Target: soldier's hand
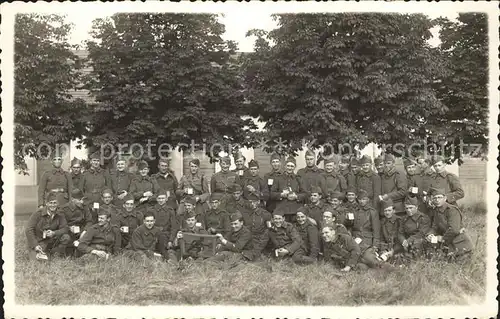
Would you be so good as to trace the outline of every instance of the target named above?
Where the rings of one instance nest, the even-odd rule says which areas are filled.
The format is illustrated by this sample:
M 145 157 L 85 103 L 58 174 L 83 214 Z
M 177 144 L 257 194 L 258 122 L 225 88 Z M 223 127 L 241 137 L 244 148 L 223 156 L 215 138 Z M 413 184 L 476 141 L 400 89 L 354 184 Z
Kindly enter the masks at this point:
M 43 250 L 41 246 L 39 245 L 38 244 L 35 248 L 35 250 L 36 252 L 43 253 Z
M 143 197 L 138 201 L 141 203 L 142 203 L 148 200 L 148 198 L 147 197 Z
M 251 185 L 247 185 L 247 189 L 251 192 L 254 192 L 255 190 L 255 188 Z
M 51 230 L 46 230 L 46 236 L 49 237 L 49 238 L 54 236 L 54 232 Z
M 177 234 L 177 239 L 182 239 L 183 237 L 183 235 L 181 231 L 180 230 Z
M 45 205 L 40 205 L 39 204 L 38 209 L 42 209 L 44 206 Z
M 148 197 L 154 196 L 152 195 L 154 194 L 150 191 L 146 191 L 143 195 L 143 196 Z
M 221 244 L 217 244 L 216 246 L 216 250 L 219 251 L 221 249 L 222 245 Z
M 351 268 L 350 266 L 347 266 L 343 268 L 340 270 L 343 272 L 348 272 L 352 269 Z
M 218 233 L 215 235 L 219 238 L 217 239 L 222 239 L 223 237 L 223 235 L 219 233 Z
M 125 196 L 129 193 L 125 191 L 124 192 L 118 195 L 117 194 L 118 199 L 122 199 L 126 197 Z

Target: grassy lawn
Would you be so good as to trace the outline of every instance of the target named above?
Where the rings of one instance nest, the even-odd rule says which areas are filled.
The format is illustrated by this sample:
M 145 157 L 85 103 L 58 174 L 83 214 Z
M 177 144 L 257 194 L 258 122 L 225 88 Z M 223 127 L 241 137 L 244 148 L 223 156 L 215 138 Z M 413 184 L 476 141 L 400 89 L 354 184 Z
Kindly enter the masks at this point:
M 391 272 L 379 270 L 341 274 L 326 263 L 299 267 L 287 262 L 266 261 L 238 265 L 231 261 L 220 263 L 192 263 L 179 268 L 159 261 L 145 263 L 129 260 L 121 256 L 109 260 L 90 263 L 69 259 L 54 260 L 48 263 L 29 261 L 26 251 L 26 240 L 24 234 L 24 217 L 17 220 L 15 262 L 16 304 L 74 305 L 78 304 L 113 305 L 178 305 L 182 304 L 229 305 L 330 305 L 352 306 L 357 305 L 438 305 L 453 304 L 462 305 L 483 302 L 485 294 L 486 248 L 484 227 L 487 214 L 481 209 L 476 207 L 465 210 L 466 224 L 473 234 L 484 234 L 477 239 L 477 249 L 470 263 L 461 266 L 439 261 L 434 262 L 420 261 Z

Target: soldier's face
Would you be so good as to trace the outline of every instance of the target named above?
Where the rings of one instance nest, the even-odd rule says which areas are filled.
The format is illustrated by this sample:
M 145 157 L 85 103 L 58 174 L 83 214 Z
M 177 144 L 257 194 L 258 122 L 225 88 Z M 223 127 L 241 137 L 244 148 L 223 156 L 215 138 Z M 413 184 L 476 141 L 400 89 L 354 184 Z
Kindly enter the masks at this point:
M 323 220 L 326 224 L 330 224 L 334 222 L 334 220 L 332 212 L 327 211 L 323 213 Z
M 394 208 L 391 206 L 384 209 L 384 216 L 387 218 L 391 218 L 394 214 Z
M 190 163 L 190 171 L 192 175 L 197 174 L 197 173 L 199 169 L 198 165 L 194 164 L 195 163 Z
M 377 172 L 379 172 L 379 173 L 384 171 L 384 163 L 382 162 L 383 163 L 378 163 L 376 166 Z
M 46 204 L 47 207 L 50 212 L 55 212 L 57 209 L 58 205 L 58 201 L 56 200 L 50 200 L 52 201 L 48 201 Z
M 340 169 L 343 170 L 347 170 L 349 165 L 349 163 L 341 162 L 339 165 Z
M 113 198 L 112 194 L 106 193 L 102 195 L 102 200 L 104 204 L 110 204 L 112 202 Z
M 155 219 L 154 216 L 148 216 L 144 218 L 144 225 L 145 225 L 147 229 L 152 229 L 155 223 Z
M 272 221 L 273 219 L 273 224 L 277 227 L 281 227 L 284 221 L 284 217 L 280 215 L 273 215 Z
M 428 168 L 429 166 L 429 165 L 426 160 L 425 158 L 418 158 L 417 161 L 418 166 L 419 164 L 420 169 L 424 170 Z
M 330 162 L 330 163 L 325 164 L 324 167 L 326 172 L 330 173 L 334 171 L 335 167 L 335 163 Z
M 315 158 L 314 156 L 306 156 L 305 158 L 306 164 L 309 168 L 310 167 L 314 166 Z
M 405 205 L 405 210 L 408 216 L 412 216 L 416 213 L 417 209 L 417 206 L 413 205 Z
M 298 212 L 296 215 L 296 220 L 299 225 L 303 225 L 306 222 L 307 218 L 305 214 L 301 212 Z
M 337 208 L 340 204 L 340 200 L 339 199 L 334 197 L 335 198 L 329 198 L 329 202 L 333 208 Z
M 144 177 L 148 175 L 149 171 L 149 169 L 150 168 L 146 167 L 144 168 L 139 171 L 140 175 Z
M 237 221 L 232 221 L 230 224 L 231 227 L 234 232 L 235 230 L 235 232 L 240 230 L 243 226 L 243 222 L 239 220 L 235 220 Z
M 411 176 L 411 175 L 415 175 L 416 171 L 416 166 L 415 164 L 411 164 L 407 166 L 406 167 L 407 174 Z
M 276 171 L 278 171 L 281 167 L 281 161 L 278 159 L 273 159 L 271 162 L 272 169 Z
M 219 208 L 220 204 L 220 201 L 218 200 L 211 200 L 210 203 L 211 208 L 215 210 Z
M 167 200 L 167 196 L 165 195 L 160 195 L 158 196 L 157 197 L 157 202 L 159 205 L 163 205 L 165 204 Z
M 371 164 L 369 163 L 366 163 L 362 164 L 361 168 L 363 172 L 369 172 L 371 169 Z
M 235 161 L 235 165 L 237 169 L 243 169 L 245 161 L 245 159 L 241 157 L 236 160 Z
M 186 224 L 188 228 L 192 228 L 195 227 L 196 221 L 196 217 L 190 217 L 186 219 Z
M 256 200 L 251 200 L 250 203 L 253 210 L 254 208 L 254 210 L 258 208 L 260 205 L 260 201 Z
M 92 168 L 98 168 L 100 165 L 100 160 L 98 159 L 91 159 L 90 163 Z
M 433 166 L 433 167 L 436 172 L 436 173 L 440 173 L 444 171 L 445 167 L 445 164 L 441 161 L 436 163 Z
M 328 227 L 324 227 L 322 230 L 322 237 L 325 242 L 334 242 L 335 240 L 335 233 L 332 229 Z
M 242 194 L 242 192 L 240 191 L 235 191 L 237 192 L 233 192 L 233 195 L 232 193 L 234 199 L 237 200 L 239 200 Z
M 100 226 L 104 226 L 109 224 L 111 218 L 107 215 L 98 215 L 98 225 Z
M 310 199 L 312 203 L 316 203 L 320 200 L 321 196 L 319 193 L 311 193 L 310 198 Z
M 346 195 L 346 197 L 349 202 L 353 202 L 355 201 L 356 197 L 355 193 L 349 192 Z
M 256 177 L 259 173 L 259 168 L 255 167 L 250 167 L 252 168 L 249 168 L 250 173 L 252 177 Z
M 79 198 L 81 199 L 76 198 L 72 198 L 73 203 L 78 207 L 82 207 L 83 205 L 83 199 Z
M 81 172 L 81 168 L 80 164 L 76 164 L 71 167 L 72 172 L 76 174 L 80 174 Z
M 132 200 L 128 200 L 130 201 L 126 201 L 123 205 L 124 209 L 128 212 L 132 211 L 133 210 L 135 205 L 134 206 L 134 201 Z
M 226 161 L 221 161 L 220 166 L 221 166 L 221 170 L 225 172 L 229 170 L 230 166 L 230 163 Z
M 286 171 L 289 175 L 290 174 L 294 173 L 295 167 L 296 166 L 292 163 L 288 162 L 287 164 L 286 162 Z
M 390 171 L 395 165 L 395 162 L 393 161 L 386 161 L 385 160 L 384 165 L 386 171 Z
M 358 165 L 356 164 L 351 163 L 350 165 L 351 169 L 353 172 L 357 172 L 359 169 Z
M 362 207 L 364 207 L 369 203 L 370 199 L 367 197 L 363 197 L 358 199 L 359 203 Z
M 432 199 L 435 206 L 439 207 L 443 206 L 446 201 L 446 196 L 445 196 L 441 194 L 437 195 L 434 195 Z
M 189 203 L 184 203 L 186 211 L 188 212 L 192 212 L 193 211 L 195 206 L 193 204 Z
M 117 171 L 121 171 L 120 172 L 124 171 L 126 166 L 125 161 L 119 161 L 116 163 L 116 167 Z
M 52 165 L 57 168 L 61 167 L 62 163 L 62 158 L 60 157 L 54 157 L 52 160 Z
M 159 171 L 163 174 L 165 174 L 167 172 L 168 168 L 168 163 L 164 162 L 159 162 L 158 167 Z

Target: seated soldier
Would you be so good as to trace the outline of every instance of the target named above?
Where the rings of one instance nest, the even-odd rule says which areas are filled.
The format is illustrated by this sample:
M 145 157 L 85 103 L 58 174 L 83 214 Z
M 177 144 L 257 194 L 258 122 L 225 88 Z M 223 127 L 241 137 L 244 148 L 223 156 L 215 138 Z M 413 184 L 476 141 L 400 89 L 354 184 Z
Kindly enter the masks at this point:
M 250 210 L 250 206 L 248 200 L 244 199 L 241 194 L 243 194 L 241 185 L 235 183 L 229 187 L 229 192 L 232 196 L 228 196 L 225 205 L 225 209 L 229 214 L 233 214 L 237 211 L 243 213 Z
M 206 245 L 202 239 L 184 239 L 183 233 L 204 234 L 208 234 L 206 230 L 203 228 L 201 223 L 197 222 L 197 216 L 194 208 L 194 204 L 192 204 L 192 210 L 188 211 L 186 205 L 186 210 L 183 216 L 183 227 L 177 231 L 173 244 L 173 249 L 168 251 L 168 259 L 173 262 L 177 262 L 182 259 L 199 259 L 203 250 L 207 248 Z M 184 244 L 184 255 L 181 255 L 181 245 Z
M 178 210 L 176 215 L 174 216 L 172 230 L 170 238 L 170 241 L 173 243 L 177 234 L 182 228 L 186 227 L 186 216 L 195 213 L 197 220 L 201 225 L 204 230 L 206 228 L 202 224 L 203 216 L 198 213 L 200 212 L 196 210 L 196 200 L 194 196 L 186 196 L 184 199 L 184 207 L 183 211 Z
M 370 199 L 367 192 L 364 190 L 360 190 L 358 195 L 359 209 L 355 213 L 354 221 L 351 232 L 353 237 L 359 245 L 362 241 L 365 246 L 375 248 L 373 249 L 378 249 L 380 242 L 380 223 L 379 214 L 370 204 Z
M 93 219 L 93 224 L 97 223 L 97 218 L 99 211 L 104 210 L 110 211 L 111 215 L 111 224 L 118 224 L 119 222 L 118 217 L 118 213 L 120 208 L 116 207 L 113 203 L 113 194 L 111 189 L 106 189 L 101 190 L 101 200 L 97 203 L 89 203 L 94 206 L 90 207 L 90 211 Z
M 447 203 L 446 191 L 442 189 L 431 188 L 430 193 L 434 207 L 431 212 L 433 216 L 431 229 L 426 236 L 427 243 L 432 247 L 444 252 L 451 259 L 463 259 L 470 255 L 473 249 L 472 243 L 463 226 L 463 219 L 462 214 L 459 208 Z
M 46 197 L 44 206 L 33 213 L 27 222 L 25 232 L 29 249 L 28 254 L 30 259 L 47 260 L 49 256 L 64 256 L 67 245 L 71 243 L 71 238 L 68 232 L 68 226 L 64 214 L 58 208 L 58 194 L 53 192 L 49 192 Z
M 79 252 L 87 256 L 96 256 L 99 258 L 109 258 L 110 254 L 115 255 L 121 252 L 122 245 L 121 240 L 122 239 L 119 227 L 116 225 L 111 224 L 111 213 L 107 210 L 99 211 L 98 219 L 98 223 L 89 228 L 80 240 L 77 248 Z
M 346 193 L 345 200 L 341 207 L 345 210 L 346 216 L 345 222 L 344 223 L 347 229 L 351 230 L 354 224 L 354 217 L 356 213 L 360 208 L 357 199 L 356 193 L 354 187 L 355 186 L 348 186 Z
M 381 208 L 384 216 L 381 221 L 381 235 L 382 233 L 380 244 L 380 256 L 383 261 L 387 260 L 395 255 L 403 252 L 404 251 L 402 246 L 398 239 L 399 228 L 401 222 L 400 217 L 396 215 L 393 202 L 391 199 L 389 199 L 380 202 Z
M 319 239 L 318 230 L 317 226 L 312 223 L 303 212 L 299 211 L 296 214 L 296 221 L 295 226 L 298 232 L 302 239 L 302 244 L 301 248 L 303 249 L 305 254 L 302 258 L 302 263 L 313 263 L 317 260 L 320 249 L 319 244 Z
M 242 214 L 237 212 L 230 216 L 230 222 L 231 230 L 226 239 L 221 233 L 217 234 L 220 244 L 217 245 L 217 252 L 215 256 L 209 259 L 221 261 L 236 256 L 244 260 L 253 260 L 252 234 L 250 230 L 245 226 Z
M 273 214 L 273 225 L 269 231 L 269 236 L 274 249 L 276 258 L 281 259 L 290 257 L 295 263 L 299 264 L 304 263 L 305 251 L 301 248 L 302 244 L 302 238 L 296 229 L 292 224 L 285 221 L 284 215 L 281 210 L 276 210 Z
M 271 214 L 260 206 L 260 198 L 256 194 L 249 195 L 251 210 L 242 212 L 242 214 L 246 227 L 248 227 L 252 234 L 252 238 L 253 256 L 251 260 L 258 260 L 261 256 L 264 250 L 269 242 L 269 234 L 268 229 L 271 225 Z
M 61 207 L 66 219 L 69 230 L 69 234 L 71 239 L 68 249 L 72 251 L 74 246 L 74 241 L 78 241 L 84 234 L 86 230 L 92 226 L 93 224 L 92 216 L 88 208 L 84 203 L 82 190 L 78 189 L 73 189 L 72 194 L 72 200 L 66 204 Z
M 125 255 L 133 259 L 142 260 L 146 258 L 161 257 L 161 254 L 154 253 L 158 244 L 159 235 L 161 231 L 160 227 L 155 226 L 155 217 L 153 213 L 149 210 L 144 216 L 143 224 L 138 227 L 133 231 L 131 239 L 128 244 L 126 248 Z
M 337 218 L 330 210 L 323 212 L 323 218 L 322 222 L 320 226 L 320 230 L 327 226 L 329 226 L 333 227 L 333 229 L 337 231 L 337 232 L 350 234 L 346 227 L 342 224 L 337 222 Z
M 341 192 L 335 191 L 329 191 L 328 195 L 327 196 L 327 201 L 325 209 L 325 211 L 330 211 L 332 214 L 337 224 L 345 224 L 346 214 L 345 208 L 342 205 L 342 201 L 344 197 L 344 196 Z
M 221 233 L 224 237 L 228 235 L 230 231 L 230 227 L 229 214 L 225 211 L 220 209 L 220 201 L 223 195 L 220 193 L 215 193 L 210 195 L 210 210 L 206 211 L 203 217 L 205 226 L 209 234 L 214 234 Z
M 322 215 L 326 208 L 326 206 L 321 199 L 322 197 L 322 193 L 321 188 L 316 186 L 312 186 L 310 193 L 309 202 L 305 206 L 305 214 L 309 217 L 313 219 L 317 228 L 321 223 L 322 219 Z
M 342 272 L 343 271 L 347 272 L 353 269 L 363 269 L 380 267 L 382 264 L 378 261 L 374 251 L 370 249 L 360 247 L 350 235 L 336 232 L 331 226 L 327 226 L 322 229 L 322 235 L 324 251 L 324 260 L 327 262 L 331 262 L 340 267 Z
M 167 203 L 168 195 L 166 190 L 160 189 L 156 195 L 156 204 L 147 211 L 152 212 L 155 217 L 155 226 L 160 227 L 160 232 L 158 235 L 158 249 L 160 253 L 164 258 L 168 258 L 167 254 L 167 250 L 172 248 L 173 240 L 173 234 L 176 234 L 174 229 L 176 224 L 175 217 L 176 219 L 176 213 L 173 207 L 172 207 Z
M 134 198 L 130 193 L 124 199 L 123 209 L 120 210 L 118 214 L 118 225 L 122 234 L 122 247 L 127 246 L 130 240 L 131 236 L 135 229 L 139 227 L 142 223 L 144 218 L 143 213 L 138 210 L 135 205 Z
M 420 257 L 423 252 L 423 244 L 425 240 L 425 235 L 430 232 L 431 222 L 427 214 L 418 211 L 419 200 L 415 197 L 407 197 L 405 201 L 405 208 L 407 216 L 403 217 L 400 224 L 398 235 L 399 241 L 402 245 L 405 251 L 409 252 L 412 257 Z

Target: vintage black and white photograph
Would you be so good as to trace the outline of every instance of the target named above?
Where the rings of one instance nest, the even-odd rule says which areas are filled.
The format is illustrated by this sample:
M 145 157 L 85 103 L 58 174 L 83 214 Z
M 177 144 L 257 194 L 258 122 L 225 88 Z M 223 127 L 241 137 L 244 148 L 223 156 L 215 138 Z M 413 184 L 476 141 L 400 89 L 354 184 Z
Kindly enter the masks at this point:
M 149 317 L 142 306 L 176 306 L 176 315 L 226 318 L 225 308 L 235 317 L 338 317 L 361 316 L 492 317 L 497 314 L 497 287 L 498 73 L 498 6 L 494 3 L 407 3 L 401 2 L 299 3 L 173 3 L 149 1 L 142 3 L 34 3 L 2 5 L 2 113 L 3 249 L 6 317 L 77 317 L 76 306 L 91 306 L 93 317 Z M 190 306 L 204 306 L 207 312 L 184 314 Z M 120 312 L 103 312 L 111 306 L 135 306 Z M 271 313 L 261 306 L 281 306 Z M 380 312 L 375 306 L 392 306 Z

